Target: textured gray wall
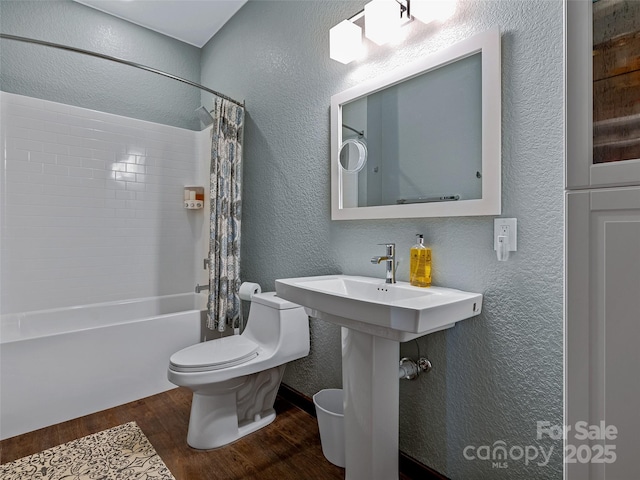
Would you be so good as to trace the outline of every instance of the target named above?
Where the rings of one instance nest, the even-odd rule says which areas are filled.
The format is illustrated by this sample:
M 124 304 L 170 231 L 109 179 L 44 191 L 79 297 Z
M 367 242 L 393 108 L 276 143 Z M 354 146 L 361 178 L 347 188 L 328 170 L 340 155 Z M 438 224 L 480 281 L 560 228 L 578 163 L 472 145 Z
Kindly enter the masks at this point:
M 0 88 L 4 91 L 184 128 L 199 130 L 201 125 L 193 113 L 200 103 L 200 90 L 182 83 L 131 67 L 75 53 L 3 39 L 0 44 Z M 0 0 L 0 32 L 58 43 L 118 57 L 158 69 L 197 82 L 200 77 L 200 49 L 69 0 L 33 1 L 14 1 Z
M 243 236 L 243 280 L 260 282 L 264 289 L 273 289 L 275 278 L 345 272 L 383 278 L 383 267 L 370 265 L 369 258 L 381 252 L 378 242 L 396 241 L 400 258 L 399 279 L 407 280 L 408 252 L 417 231 L 423 233 L 434 254 L 434 283 L 485 294 L 483 314 L 452 329 L 421 338 L 419 349 L 433 361 L 434 371 L 414 382 L 401 382 L 400 449 L 454 479 L 562 479 L 561 443 L 536 442 L 536 421 L 562 422 L 562 297 L 563 225 L 562 2 L 558 0 L 488 1 L 460 0 L 457 15 L 443 26 L 412 24 L 402 47 L 371 47 L 367 58 L 346 66 L 328 59 L 328 29 L 361 9 L 365 0 L 350 2 L 251 1 L 202 49 L 202 81 L 234 97 L 247 100 Z M 502 29 L 503 109 L 503 217 L 518 217 L 519 249 L 506 264 L 497 262 L 492 246 L 493 217 L 331 222 L 330 217 L 329 162 L 329 96 L 369 78 L 497 25 Z M 316 320 L 312 325 L 312 344 L 310 356 L 288 367 L 285 383 L 309 395 L 323 388 L 341 386 L 340 336 L 337 328 Z M 507 469 L 493 469 L 490 462 L 464 459 L 463 447 L 490 445 L 501 440 L 512 446 L 555 447 L 549 466 L 510 459 Z M 402 353 L 416 355 L 416 342 L 402 345 Z

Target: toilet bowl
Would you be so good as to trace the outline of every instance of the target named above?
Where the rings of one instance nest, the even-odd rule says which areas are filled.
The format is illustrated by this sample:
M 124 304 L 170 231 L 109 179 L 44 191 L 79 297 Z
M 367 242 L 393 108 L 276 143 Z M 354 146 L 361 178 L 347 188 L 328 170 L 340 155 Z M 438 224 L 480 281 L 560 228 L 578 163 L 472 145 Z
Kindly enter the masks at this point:
M 226 445 L 267 425 L 275 419 L 274 402 L 287 362 L 307 356 L 309 352 L 309 331 L 308 318 L 303 307 L 276 296 L 275 292 L 253 294 L 247 326 L 241 335 L 234 335 L 197 344 L 179 351 L 171 356 L 168 372 L 169 382 L 189 388 L 193 391 L 193 397 L 187 439 L 189 446 L 198 449 L 212 449 Z

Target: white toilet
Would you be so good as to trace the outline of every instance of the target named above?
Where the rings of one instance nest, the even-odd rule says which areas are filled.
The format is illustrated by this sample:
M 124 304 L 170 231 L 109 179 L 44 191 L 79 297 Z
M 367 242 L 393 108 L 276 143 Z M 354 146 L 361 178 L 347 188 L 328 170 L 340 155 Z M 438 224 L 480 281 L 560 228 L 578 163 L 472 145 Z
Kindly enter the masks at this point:
M 179 351 L 171 356 L 168 377 L 173 384 L 190 388 L 193 394 L 187 441 L 190 446 L 197 449 L 214 449 L 230 443 L 269 424 L 275 419 L 274 402 L 287 362 L 307 356 L 310 348 L 308 317 L 303 307 L 280 298 L 274 292 L 253 294 L 248 323 L 243 333 L 197 344 Z

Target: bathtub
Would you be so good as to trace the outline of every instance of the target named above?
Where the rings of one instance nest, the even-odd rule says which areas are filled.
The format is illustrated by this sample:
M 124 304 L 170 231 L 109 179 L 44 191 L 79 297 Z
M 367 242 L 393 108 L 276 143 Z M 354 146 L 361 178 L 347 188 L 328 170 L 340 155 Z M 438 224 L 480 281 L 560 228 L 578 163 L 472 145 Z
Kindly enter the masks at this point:
M 167 379 L 168 358 L 177 350 L 199 342 L 201 337 L 201 315 L 206 299 L 204 295 L 181 294 L 4 315 L 0 316 L 0 440 L 119 405 L 175 388 Z

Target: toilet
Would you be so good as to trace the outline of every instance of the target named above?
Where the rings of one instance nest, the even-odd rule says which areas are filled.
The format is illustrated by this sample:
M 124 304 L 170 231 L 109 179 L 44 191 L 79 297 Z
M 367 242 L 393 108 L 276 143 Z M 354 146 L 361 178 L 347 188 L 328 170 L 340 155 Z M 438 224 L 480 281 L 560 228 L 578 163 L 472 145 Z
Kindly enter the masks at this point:
M 224 446 L 269 424 L 275 419 L 274 402 L 287 362 L 307 356 L 310 347 L 308 317 L 303 307 L 276 296 L 275 292 L 253 294 L 247 326 L 241 335 L 234 335 L 197 344 L 178 351 L 170 357 L 168 376 L 169 382 L 191 389 L 193 394 L 187 439 L 189 446 L 198 449 L 212 449 Z

